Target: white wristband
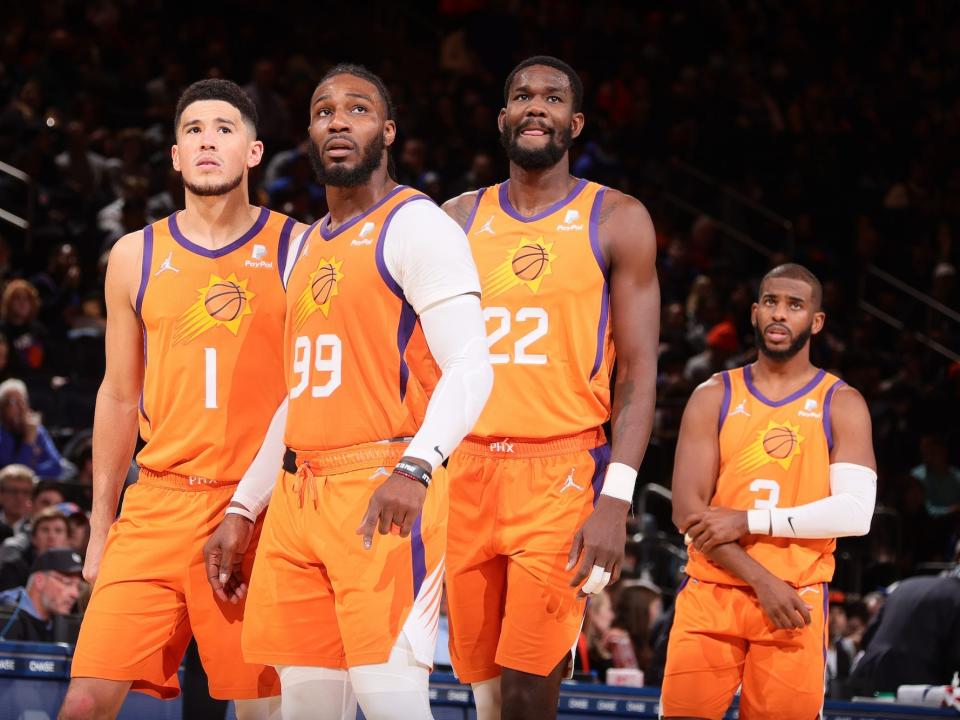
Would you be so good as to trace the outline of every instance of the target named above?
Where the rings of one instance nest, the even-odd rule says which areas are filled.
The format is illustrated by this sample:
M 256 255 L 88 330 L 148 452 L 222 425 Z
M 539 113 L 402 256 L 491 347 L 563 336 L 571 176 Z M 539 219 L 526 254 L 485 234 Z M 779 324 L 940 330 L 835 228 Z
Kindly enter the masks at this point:
M 772 523 L 770 510 L 761 509 L 747 510 L 748 530 L 750 534 L 759 535 L 769 535 L 771 530 Z
M 605 476 L 601 494 L 609 496 L 632 504 L 638 470 L 623 463 L 615 462 L 608 465 Z
M 255 523 L 258 517 L 251 511 L 244 507 L 232 506 L 228 506 L 225 512 L 225 516 L 231 514 L 237 514 Z

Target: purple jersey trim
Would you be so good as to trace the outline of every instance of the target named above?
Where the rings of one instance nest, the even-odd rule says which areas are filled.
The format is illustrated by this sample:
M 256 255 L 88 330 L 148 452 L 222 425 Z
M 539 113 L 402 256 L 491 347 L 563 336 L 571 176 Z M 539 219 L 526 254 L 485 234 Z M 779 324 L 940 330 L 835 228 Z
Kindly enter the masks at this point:
M 154 231 L 152 225 L 148 225 L 144 229 L 141 266 L 141 276 L 135 306 L 136 315 L 140 316 L 145 293 L 149 280 L 152 261 L 154 238 Z
M 416 599 L 421 588 L 426 575 L 426 570 L 425 549 L 423 540 L 421 523 L 422 513 L 417 516 L 412 527 L 411 536 L 412 569 L 413 577 L 413 598 Z
M 142 346 L 143 356 L 144 378 L 139 399 L 139 408 L 140 412 L 149 425 L 150 423 L 150 418 L 146 412 L 144 403 L 147 361 L 147 352 L 148 348 L 147 333 L 146 327 L 141 316 L 140 322 L 142 331 Z
M 482 198 L 487 189 L 488 188 L 480 188 L 477 194 L 476 200 L 471 210 L 463 227 L 463 230 L 465 234 L 469 233 L 473 223 Z
M 821 382 L 826 373 L 824 369 L 820 369 L 811 381 L 801 388 L 783 399 L 776 401 L 771 400 L 765 397 L 753 384 L 751 366 L 746 364 L 743 369 L 743 373 L 746 386 L 751 395 L 764 404 L 774 408 L 781 407 L 792 402 L 809 393 Z
M 278 270 L 280 279 L 282 285 L 284 275 L 291 234 L 296 222 L 293 218 L 287 218 L 280 232 L 278 246 Z
M 320 233 L 324 240 L 330 240 L 354 226 L 362 220 L 366 218 L 399 192 L 409 188 L 404 185 L 398 185 L 377 202 L 361 214 L 333 230 L 329 230 L 330 215 L 329 213 L 320 220 Z
M 432 201 L 427 195 L 417 194 L 403 200 L 396 205 L 389 213 L 380 232 L 377 242 L 375 255 L 377 268 L 383 280 L 392 293 L 400 299 L 402 304 L 397 333 L 397 346 L 400 360 L 399 377 L 400 401 L 404 400 L 409 376 L 409 370 L 404 356 L 406 348 L 416 326 L 417 316 L 413 308 L 407 301 L 402 289 L 390 273 L 386 265 L 384 255 L 384 247 L 387 231 L 394 216 L 402 207 L 411 202 L 418 201 Z M 324 229 L 321 225 L 321 235 Z
M 539 213 L 528 217 L 522 215 L 513 207 L 509 199 L 508 190 L 509 179 L 499 186 L 498 196 L 501 209 L 516 220 L 526 223 L 538 221 L 548 216 L 557 211 L 573 200 L 582 191 L 588 182 L 583 179 L 578 179 L 578 182 L 568 195 Z
M 731 400 L 731 383 L 728 371 L 723 371 L 721 375 L 724 388 L 724 392 L 720 412 L 718 423 L 718 433 L 722 428 L 728 413 Z
M 180 230 L 177 221 L 177 212 L 168 217 L 168 227 L 172 236 L 177 243 L 189 251 L 201 256 L 209 258 L 219 258 L 243 246 L 260 232 L 268 221 L 271 211 L 265 207 L 261 207 L 259 216 L 252 226 L 239 238 L 223 247 L 213 250 L 197 245 L 188 239 Z
M 610 301 L 610 294 L 608 269 L 600 247 L 599 236 L 599 216 L 605 193 L 606 188 L 601 188 L 596 195 L 591 209 L 589 221 L 589 238 L 593 254 L 604 278 L 601 296 L 601 304 L 597 335 L 597 344 L 594 363 L 589 376 L 591 380 L 599 370 L 603 357 L 604 345 L 603 341 L 608 321 Z
M 591 483 L 593 490 L 593 505 L 596 507 L 601 492 L 606 470 L 611 458 L 611 446 L 608 442 L 604 444 L 588 451 L 595 463 L 594 471 L 591 479 Z
M 824 582 L 820 584 L 823 597 L 823 612 L 824 634 L 823 656 L 824 670 L 825 672 L 827 660 L 829 639 L 829 594 L 828 583 Z
M 839 388 L 845 384 L 843 380 L 838 380 L 827 391 L 824 403 L 822 423 L 828 446 L 828 451 L 832 451 L 833 445 L 832 425 L 831 414 L 831 405 L 834 394 Z

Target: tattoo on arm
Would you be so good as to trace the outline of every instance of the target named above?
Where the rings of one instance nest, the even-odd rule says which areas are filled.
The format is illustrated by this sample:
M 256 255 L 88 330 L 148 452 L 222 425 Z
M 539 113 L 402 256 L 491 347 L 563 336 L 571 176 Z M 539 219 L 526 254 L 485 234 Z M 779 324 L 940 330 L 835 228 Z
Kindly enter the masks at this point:
M 443 208 L 454 220 L 463 229 L 470 214 L 475 198 L 473 197 L 464 197 L 462 196 L 449 201 L 443 205 Z

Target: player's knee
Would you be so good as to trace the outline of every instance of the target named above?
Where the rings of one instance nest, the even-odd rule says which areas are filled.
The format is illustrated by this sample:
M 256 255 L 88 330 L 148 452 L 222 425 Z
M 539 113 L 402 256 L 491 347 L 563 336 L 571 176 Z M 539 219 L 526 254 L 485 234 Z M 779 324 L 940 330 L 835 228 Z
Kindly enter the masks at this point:
M 58 714 L 58 720 L 95 720 L 101 717 L 106 717 L 102 707 L 98 707 L 97 699 L 93 693 L 88 690 L 71 686 L 68 691 Z

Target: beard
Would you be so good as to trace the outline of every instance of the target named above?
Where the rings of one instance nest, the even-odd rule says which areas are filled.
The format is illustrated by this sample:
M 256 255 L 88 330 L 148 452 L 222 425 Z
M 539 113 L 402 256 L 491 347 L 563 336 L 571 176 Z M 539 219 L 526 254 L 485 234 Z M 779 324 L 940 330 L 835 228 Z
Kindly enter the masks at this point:
M 779 362 L 784 362 L 791 359 L 798 354 L 801 349 L 805 346 L 812 336 L 812 323 L 795 337 L 787 348 L 780 350 L 771 349 L 766 343 L 765 338 L 760 329 L 759 324 L 755 322 L 754 325 L 755 337 L 758 350 L 771 360 Z
M 243 180 L 243 174 L 242 172 L 233 179 L 216 185 L 198 185 L 183 179 L 184 186 L 188 192 L 196 196 L 203 197 L 211 197 L 225 195 L 237 188 Z
M 509 160 L 526 170 L 542 170 L 556 165 L 568 150 L 572 142 L 572 132 L 570 128 L 564 128 L 549 135 L 547 144 L 538 149 L 528 149 L 520 147 L 518 143 L 519 132 L 525 128 L 523 124 L 513 128 L 506 124 L 500 136 L 501 144 L 506 151 Z
M 377 134 L 362 151 L 359 163 L 352 168 L 338 164 L 324 165 L 320 151 L 312 140 L 308 145 L 308 156 L 318 182 L 322 184 L 337 187 L 355 187 L 365 184 L 370 178 L 375 170 L 381 166 L 383 159 L 383 153 L 386 146 L 382 134 Z

